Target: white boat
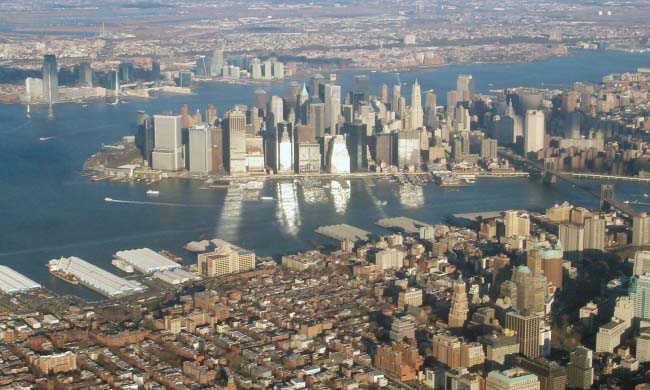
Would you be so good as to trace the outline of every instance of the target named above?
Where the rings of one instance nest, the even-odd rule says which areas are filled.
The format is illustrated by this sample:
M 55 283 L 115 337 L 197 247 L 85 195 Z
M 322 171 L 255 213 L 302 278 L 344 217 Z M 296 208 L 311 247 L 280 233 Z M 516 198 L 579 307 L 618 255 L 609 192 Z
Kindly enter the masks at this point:
M 645 194 L 644 192 L 643 197 L 648 198 L 650 195 L 649 196 L 646 192 Z
M 153 190 L 151 189 L 147 191 L 146 194 L 152 196 L 156 196 L 160 194 L 161 193 L 157 190 Z
M 84 108 L 88 107 L 88 104 L 82 104 L 82 108 Z
M 52 136 L 50 137 L 39 137 L 39 141 L 46 141 L 54 138 L 56 138 Z
M 271 201 L 275 199 L 272 197 L 267 196 L 263 196 L 259 198 L 264 201 Z
M 103 200 L 107 202 L 112 202 L 113 200 L 112 198 L 108 197 L 107 197 Z

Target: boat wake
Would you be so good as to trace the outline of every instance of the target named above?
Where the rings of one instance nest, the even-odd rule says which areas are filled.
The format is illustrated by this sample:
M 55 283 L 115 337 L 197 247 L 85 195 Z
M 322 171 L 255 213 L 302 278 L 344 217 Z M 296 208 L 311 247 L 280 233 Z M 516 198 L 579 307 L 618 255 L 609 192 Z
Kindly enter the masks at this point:
M 146 205 L 159 206 L 172 207 L 176 207 L 199 208 L 217 208 L 213 205 L 203 204 L 192 204 L 174 203 L 160 202 L 140 201 L 122 200 L 110 198 L 105 198 L 104 202 L 125 204 Z

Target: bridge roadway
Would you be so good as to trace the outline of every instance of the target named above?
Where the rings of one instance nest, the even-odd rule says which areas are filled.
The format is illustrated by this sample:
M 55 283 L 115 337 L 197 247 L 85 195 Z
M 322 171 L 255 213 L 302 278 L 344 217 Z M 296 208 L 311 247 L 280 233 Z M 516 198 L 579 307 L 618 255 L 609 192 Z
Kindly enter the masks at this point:
M 517 164 L 528 169 L 532 173 L 549 174 L 585 191 L 600 200 L 600 192 L 584 184 L 580 179 L 580 177 L 587 178 L 607 180 L 609 175 L 574 175 L 571 173 L 567 173 L 556 171 L 549 171 L 545 170 L 543 164 L 533 161 L 518 155 L 508 150 L 500 148 L 498 152 L 500 156 L 507 158 Z M 607 202 L 611 208 L 615 209 L 631 218 L 638 214 L 638 212 L 623 204 L 615 201 L 607 200 Z

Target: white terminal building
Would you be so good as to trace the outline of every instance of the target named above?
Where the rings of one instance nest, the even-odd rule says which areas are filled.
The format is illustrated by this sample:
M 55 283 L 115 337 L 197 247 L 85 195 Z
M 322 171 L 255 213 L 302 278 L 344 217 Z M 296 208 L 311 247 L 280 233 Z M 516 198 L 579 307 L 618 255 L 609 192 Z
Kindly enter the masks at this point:
M 56 272 L 60 273 L 64 276 L 73 277 L 83 285 L 107 297 L 113 297 L 130 294 L 143 291 L 146 287 L 138 282 L 125 279 L 111 273 L 84 260 L 73 256 L 68 258 L 52 259 L 48 264 L 49 272 Z
M 181 267 L 181 265 L 154 251 L 148 248 L 142 248 L 140 249 L 126 250 L 115 253 L 114 257 L 129 264 L 137 271 L 144 274 L 149 274 L 162 271 L 170 271 Z
M 6 266 L 0 265 L 0 291 L 6 294 L 10 294 L 30 291 L 41 287 L 41 285 L 28 278 L 21 274 Z

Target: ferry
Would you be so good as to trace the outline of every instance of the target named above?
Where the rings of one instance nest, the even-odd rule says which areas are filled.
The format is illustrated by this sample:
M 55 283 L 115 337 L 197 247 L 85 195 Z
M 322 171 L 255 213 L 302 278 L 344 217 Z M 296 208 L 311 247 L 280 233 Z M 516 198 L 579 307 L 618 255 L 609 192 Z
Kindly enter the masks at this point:
M 161 193 L 157 190 L 154 190 L 150 189 L 145 193 L 148 195 L 152 196 L 156 196 L 160 194 Z

